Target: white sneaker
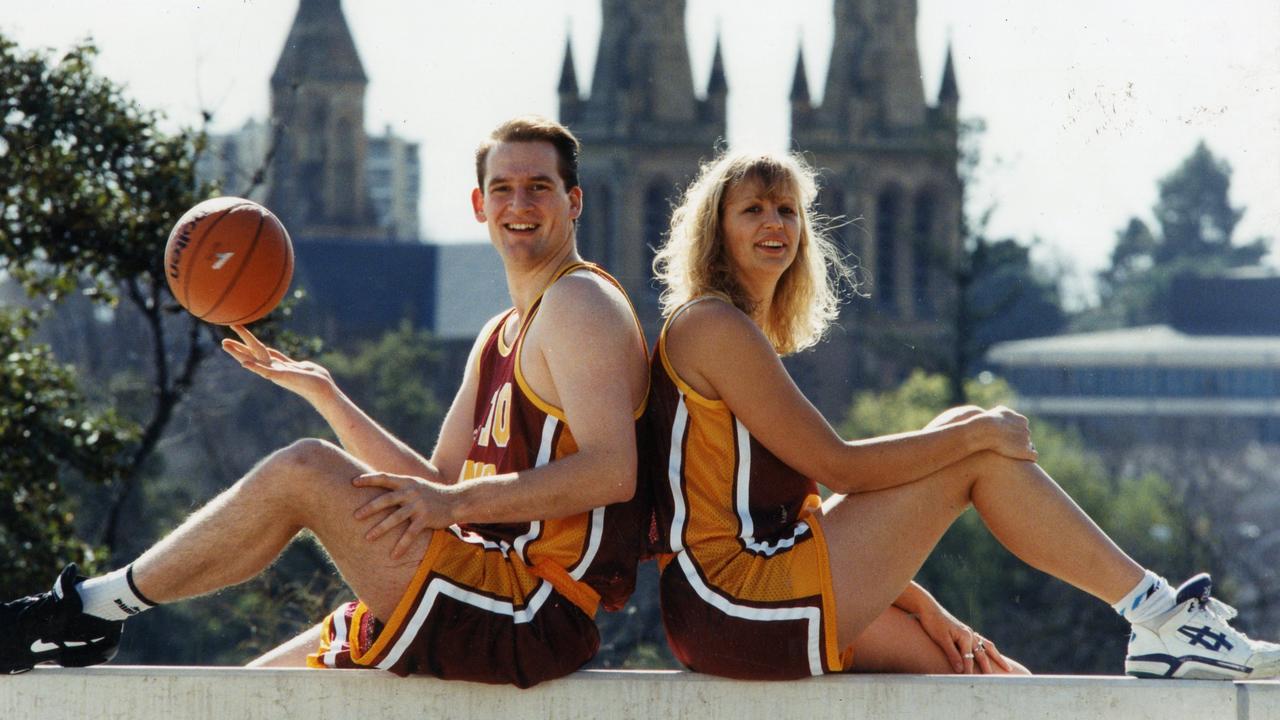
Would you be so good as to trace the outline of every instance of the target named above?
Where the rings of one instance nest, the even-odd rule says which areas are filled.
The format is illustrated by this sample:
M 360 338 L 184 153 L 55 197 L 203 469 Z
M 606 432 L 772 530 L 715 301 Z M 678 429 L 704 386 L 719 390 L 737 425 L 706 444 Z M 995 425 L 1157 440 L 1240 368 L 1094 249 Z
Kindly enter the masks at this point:
M 1251 639 L 1227 624 L 1237 614 L 1234 609 L 1210 596 L 1212 582 L 1209 574 L 1201 573 L 1178 587 L 1175 607 L 1166 615 L 1153 621 L 1150 626 L 1134 625 L 1125 662 L 1126 675 L 1144 678 L 1217 679 L 1254 679 L 1280 676 L 1280 645 Z

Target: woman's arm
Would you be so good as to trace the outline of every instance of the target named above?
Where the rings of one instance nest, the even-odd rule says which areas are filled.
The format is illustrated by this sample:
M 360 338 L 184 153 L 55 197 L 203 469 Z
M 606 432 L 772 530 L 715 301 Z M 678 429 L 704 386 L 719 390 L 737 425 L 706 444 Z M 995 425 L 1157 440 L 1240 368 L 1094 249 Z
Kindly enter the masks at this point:
M 952 424 L 850 442 L 843 441 L 794 383 L 764 334 L 745 314 L 726 302 L 701 302 L 680 313 L 668 331 L 666 353 L 676 372 L 699 393 L 723 401 L 754 436 L 785 463 L 837 492 L 866 492 L 900 485 L 923 478 L 972 454 L 989 450 L 1018 459 L 1035 461 L 1025 418 L 1005 408 L 996 408 Z

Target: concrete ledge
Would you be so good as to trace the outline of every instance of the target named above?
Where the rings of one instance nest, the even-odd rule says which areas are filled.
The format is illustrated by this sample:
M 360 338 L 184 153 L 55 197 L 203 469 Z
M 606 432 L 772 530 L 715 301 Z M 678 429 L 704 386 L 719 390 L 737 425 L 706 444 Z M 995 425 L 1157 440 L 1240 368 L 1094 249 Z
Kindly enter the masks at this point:
M 741 682 L 682 672 L 587 671 L 528 690 L 421 678 L 402 679 L 374 671 L 259 670 L 216 668 L 106 666 L 86 669 L 39 668 L 22 676 L 0 677 L 0 718 L 171 720 L 305 718 L 309 720 L 424 718 L 560 718 L 680 718 L 748 720 L 777 720 L 782 717 L 947 720 L 1016 717 L 1020 719 L 1111 718 L 1166 720 L 1180 717 L 1245 719 L 1280 718 L 1280 682 L 1161 681 L 1099 676 L 1043 676 L 1012 678 L 897 675 L 825 677 L 792 682 Z

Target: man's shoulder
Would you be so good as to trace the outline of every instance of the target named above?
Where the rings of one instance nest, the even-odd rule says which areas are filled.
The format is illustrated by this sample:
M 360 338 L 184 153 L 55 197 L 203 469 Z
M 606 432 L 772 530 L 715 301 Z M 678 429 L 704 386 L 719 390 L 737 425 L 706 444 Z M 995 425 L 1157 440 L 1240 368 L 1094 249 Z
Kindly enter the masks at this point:
M 606 276 L 599 272 L 585 269 L 567 274 L 547 289 L 542 298 L 539 317 L 547 316 L 556 320 L 565 319 L 577 322 L 611 322 L 626 319 L 630 322 L 634 315 L 630 302 L 622 290 Z

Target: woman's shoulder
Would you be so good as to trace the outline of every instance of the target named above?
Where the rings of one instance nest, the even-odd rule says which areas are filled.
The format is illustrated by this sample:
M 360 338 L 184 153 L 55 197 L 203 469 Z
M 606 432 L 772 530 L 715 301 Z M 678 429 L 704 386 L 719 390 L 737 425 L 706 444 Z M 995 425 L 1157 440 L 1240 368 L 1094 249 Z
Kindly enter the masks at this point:
M 663 342 L 669 352 L 673 348 L 697 355 L 707 352 L 720 359 L 764 342 L 769 347 L 763 333 L 747 314 L 726 299 L 716 296 L 704 296 L 681 307 L 672 315 L 663 334 Z

